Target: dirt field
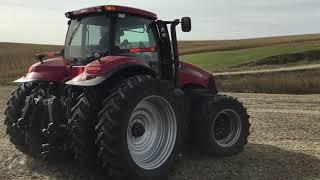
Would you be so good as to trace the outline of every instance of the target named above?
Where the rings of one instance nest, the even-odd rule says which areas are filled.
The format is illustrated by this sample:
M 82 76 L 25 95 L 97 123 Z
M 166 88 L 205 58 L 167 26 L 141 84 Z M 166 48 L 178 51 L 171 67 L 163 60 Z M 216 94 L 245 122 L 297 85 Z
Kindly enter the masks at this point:
M 301 96 L 289 95 L 249 94 L 231 94 L 241 99 L 248 108 L 251 118 L 252 126 L 250 140 L 243 153 L 233 157 L 223 158 L 212 158 L 198 153 L 188 152 L 178 164 L 171 174 L 169 179 L 174 180 L 186 179 L 190 180 L 217 179 L 309 179 L 320 179 L 320 95 L 305 95 Z M 2 121 L 0 127 L 0 179 L 100 179 L 97 177 L 93 178 L 93 173 L 86 172 L 79 170 L 77 164 L 69 163 L 49 164 L 28 158 L 14 148 L 9 142 Z M 0 86 L 0 99 L 1 119 L 3 119 L 3 113 L 7 99 L 12 87 L 8 87 Z

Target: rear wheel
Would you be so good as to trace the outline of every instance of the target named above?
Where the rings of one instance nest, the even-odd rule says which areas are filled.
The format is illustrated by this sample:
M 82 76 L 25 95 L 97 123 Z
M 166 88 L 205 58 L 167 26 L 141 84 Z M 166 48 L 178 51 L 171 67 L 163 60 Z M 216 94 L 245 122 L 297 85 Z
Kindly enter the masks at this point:
M 208 95 L 210 94 L 202 96 L 201 105 L 197 108 L 199 113 L 193 113 L 198 115 L 194 117 L 192 124 L 192 134 L 195 145 L 196 143 L 201 150 L 211 155 L 220 156 L 228 156 L 236 154 L 242 151 L 246 143 L 247 145 L 247 139 L 250 133 L 249 132 L 250 123 L 249 122 L 249 116 L 246 110 L 243 105 L 239 101 L 232 97 L 223 95 Z
M 84 167 L 94 168 L 98 165 L 97 160 L 97 148 L 95 142 L 96 136 L 95 129 L 95 125 L 97 121 L 97 114 L 99 109 L 98 106 L 98 101 L 94 92 L 88 89 L 79 96 L 76 105 L 72 109 L 72 117 L 69 123 L 71 130 L 71 147 L 74 154 L 76 160 L 78 160 L 81 166 Z
M 99 155 L 102 159 L 104 166 L 108 171 L 110 176 L 115 179 L 137 179 L 141 180 L 146 179 L 163 179 L 167 174 L 181 150 L 182 144 L 182 133 L 184 124 L 181 120 L 182 109 L 183 105 L 179 103 L 179 97 L 167 82 L 154 79 L 148 76 L 136 76 L 126 80 L 104 101 L 102 109 L 98 115 L 99 122 L 96 128 L 98 135 L 97 143 L 99 141 L 100 149 Z
M 32 104 L 32 106 L 31 110 L 26 116 L 27 121 L 28 125 L 25 131 L 27 147 L 27 151 L 26 154 L 34 158 L 38 159 L 42 158 L 42 144 L 44 144 L 46 139 L 43 135 L 42 130 L 47 127 L 49 121 L 48 116 L 48 111 L 39 103 L 38 105 Z

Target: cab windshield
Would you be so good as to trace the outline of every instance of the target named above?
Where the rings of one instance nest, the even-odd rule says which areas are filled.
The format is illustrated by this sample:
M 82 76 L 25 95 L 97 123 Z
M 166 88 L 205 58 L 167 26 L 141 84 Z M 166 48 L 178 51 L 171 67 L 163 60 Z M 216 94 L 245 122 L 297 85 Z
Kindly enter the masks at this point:
M 97 52 L 99 52 L 103 56 L 113 55 L 134 56 L 146 61 L 144 62 L 157 71 L 158 63 L 158 54 L 156 46 L 155 36 L 152 30 L 152 20 L 140 17 L 121 14 L 117 16 L 111 16 L 107 14 L 102 15 L 85 17 L 85 18 L 71 20 L 65 44 L 64 58 L 74 64 L 86 64 L 97 59 L 92 55 Z
M 104 54 L 109 52 L 110 46 L 110 17 L 104 15 L 99 16 L 95 16 L 79 19 L 71 20 L 66 39 L 65 45 L 65 49 L 64 53 L 65 59 L 75 63 L 83 63 L 90 62 L 94 58 L 93 55 L 94 52 L 99 52 Z

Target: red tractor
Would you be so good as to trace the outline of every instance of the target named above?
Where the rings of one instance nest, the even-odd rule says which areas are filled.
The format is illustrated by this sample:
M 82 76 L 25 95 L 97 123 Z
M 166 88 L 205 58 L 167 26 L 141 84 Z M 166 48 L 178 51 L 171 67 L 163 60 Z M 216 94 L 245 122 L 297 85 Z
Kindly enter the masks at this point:
M 11 94 L 5 114 L 5 122 L 11 142 L 21 151 L 35 158 L 55 159 L 67 155 L 74 157 L 80 164 L 91 168 L 102 167 L 109 176 L 116 179 L 164 179 L 177 158 L 181 155 L 186 139 L 191 139 L 194 146 L 210 155 L 227 156 L 239 153 L 247 142 L 250 124 L 247 112 L 243 105 L 234 98 L 229 96 L 218 94 L 213 75 L 205 70 L 179 60 L 176 33 L 176 26 L 180 24 L 183 32 L 191 31 L 191 19 L 186 17 L 172 21 L 158 20 L 156 14 L 143 10 L 120 6 L 108 5 L 83 9 L 66 13 L 69 25 L 64 48 L 61 52 L 35 55 L 39 62 L 32 65 L 26 75 L 14 82 L 20 83 L 15 91 Z

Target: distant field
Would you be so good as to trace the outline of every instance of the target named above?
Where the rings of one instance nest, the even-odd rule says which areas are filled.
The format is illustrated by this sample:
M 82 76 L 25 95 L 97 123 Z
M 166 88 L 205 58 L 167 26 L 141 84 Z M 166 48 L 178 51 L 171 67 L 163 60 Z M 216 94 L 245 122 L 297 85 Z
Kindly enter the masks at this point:
M 288 71 L 263 72 L 259 73 L 237 74 L 219 75 L 215 76 L 217 86 L 220 92 L 234 92 L 253 93 L 288 94 L 320 94 L 320 81 L 319 77 L 320 75 L 320 68 L 316 68 L 312 69 L 300 69 Z
M 287 54 L 311 50 L 316 50 L 320 49 L 320 41 L 312 41 L 308 42 L 292 43 L 286 44 L 276 45 L 264 47 L 252 48 L 237 50 L 224 51 L 201 53 L 193 54 L 182 56 L 181 59 L 190 62 L 199 66 L 212 72 L 223 71 L 227 70 L 232 67 L 242 64 L 247 63 L 254 61 L 271 56 L 283 54 Z
M 283 36 L 278 37 L 274 37 L 258 38 L 251 39 L 229 40 L 206 41 L 183 41 L 179 42 L 179 47 L 180 49 L 179 53 L 182 55 L 198 53 L 207 52 L 221 51 L 232 50 L 252 48 L 283 44 L 297 43 L 309 41 L 320 41 L 320 34 L 309 34 L 305 35 Z
M 10 81 L 15 78 L 22 75 L 22 74 L 26 73 L 30 65 L 36 62 L 35 58 L 34 60 L 34 55 L 37 53 L 45 52 L 50 51 L 59 51 L 60 47 L 62 46 L 43 45 L 31 44 L 9 43 L 0 43 L 0 83 L 6 80 L 7 78 Z
M 311 35 L 303 35 L 278 37 L 260 38 L 253 39 L 233 40 L 205 41 L 183 41 L 179 42 L 179 50 L 180 54 L 189 54 L 181 58 L 211 71 L 224 71 L 231 67 L 244 63 L 250 62 L 262 58 L 278 54 L 298 52 L 309 50 L 320 49 L 320 34 L 315 34 Z M 57 51 L 63 47 L 61 46 L 42 45 L 32 44 L 6 43 L 0 43 L 0 83 L 6 83 L 26 73 L 30 65 L 36 62 L 33 54 L 50 51 Z M 205 53 L 199 53 L 201 52 L 207 52 Z

